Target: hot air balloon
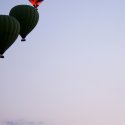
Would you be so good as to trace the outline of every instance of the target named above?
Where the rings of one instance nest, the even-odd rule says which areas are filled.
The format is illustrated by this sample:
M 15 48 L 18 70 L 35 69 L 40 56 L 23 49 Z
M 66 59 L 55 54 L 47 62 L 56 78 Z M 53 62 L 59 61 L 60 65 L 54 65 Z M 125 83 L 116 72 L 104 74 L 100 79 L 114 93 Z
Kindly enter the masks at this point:
M 14 17 L 19 21 L 20 25 L 20 35 L 22 38 L 21 42 L 22 41 L 26 41 L 25 38 L 35 27 L 37 25 L 39 18 L 39 14 L 37 10 L 33 7 L 29 5 L 18 5 L 14 7 L 13 7 L 10 12 L 9 15 Z
M 37 9 L 37 7 L 45 0 L 29 0 L 33 6 Z
M 0 15 L 0 58 L 4 58 L 4 57 L 3 55 L 6 50 L 12 45 L 17 38 L 19 34 L 20 30 L 20 25 L 18 21 L 13 17 L 6 15 Z

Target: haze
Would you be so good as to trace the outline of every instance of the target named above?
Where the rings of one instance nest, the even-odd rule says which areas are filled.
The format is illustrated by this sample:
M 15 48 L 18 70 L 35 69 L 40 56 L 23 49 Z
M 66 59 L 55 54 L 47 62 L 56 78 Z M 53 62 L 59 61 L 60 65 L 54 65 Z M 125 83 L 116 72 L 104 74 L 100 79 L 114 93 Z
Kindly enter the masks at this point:
M 45 0 L 39 8 L 40 19 L 37 26 L 27 37 L 27 41 L 22 43 L 21 41 L 21 37 L 19 36 L 15 43 L 4 53 L 5 59 L 0 59 L 0 124 L 11 125 L 35 125 L 40 123 L 44 125 L 125 125 L 125 46 L 125 0 L 107 0 L 103 1 L 97 0 L 69 0 L 65 1 L 55 0 Z M 0 9 L 0 14 L 8 14 L 11 8 L 19 4 L 31 4 L 26 0 L 1 0 Z

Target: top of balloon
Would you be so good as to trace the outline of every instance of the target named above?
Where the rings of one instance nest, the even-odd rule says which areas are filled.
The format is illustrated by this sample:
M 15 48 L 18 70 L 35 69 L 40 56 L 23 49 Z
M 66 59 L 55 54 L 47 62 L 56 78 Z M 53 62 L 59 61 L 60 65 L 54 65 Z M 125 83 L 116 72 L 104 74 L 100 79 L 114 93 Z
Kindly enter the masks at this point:
M 37 9 L 37 7 L 45 0 L 29 0 L 33 6 Z

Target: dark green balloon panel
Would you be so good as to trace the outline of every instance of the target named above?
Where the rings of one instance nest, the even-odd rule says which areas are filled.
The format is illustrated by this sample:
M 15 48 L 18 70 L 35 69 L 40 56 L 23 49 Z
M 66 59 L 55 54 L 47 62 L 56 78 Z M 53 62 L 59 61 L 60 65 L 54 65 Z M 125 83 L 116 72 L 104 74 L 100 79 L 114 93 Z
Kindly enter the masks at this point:
M 16 18 L 20 23 L 20 28 L 21 28 L 20 30 L 20 34 L 22 38 L 25 38 L 34 28 L 37 24 L 39 19 L 39 14 L 37 10 L 33 7 L 29 5 L 18 5 L 13 8 L 11 10 L 9 14 L 10 15 Z
M 0 15 L 0 54 L 2 55 L 14 42 L 17 38 L 19 34 L 20 30 L 20 25 L 18 21 L 13 17 L 6 15 Z

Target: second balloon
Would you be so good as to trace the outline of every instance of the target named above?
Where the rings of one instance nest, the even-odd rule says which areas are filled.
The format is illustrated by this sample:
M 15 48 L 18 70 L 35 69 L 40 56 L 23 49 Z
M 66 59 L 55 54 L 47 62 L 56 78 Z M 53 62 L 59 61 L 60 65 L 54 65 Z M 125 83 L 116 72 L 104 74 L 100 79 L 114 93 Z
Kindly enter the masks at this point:
M 28 34 L 34 29 L 38 22 L 39 18 L 39 14 L 37 10 L 33 7 L 29 5 L 18 5 L 14 7 L 10 10 L 10 11 L 9 15 L 14 17 L 19 21 L 20 25 L 20 35 L 22 38 L 21 42 L 22 41 L 26 41 L 26 39 L 25 39 Z

